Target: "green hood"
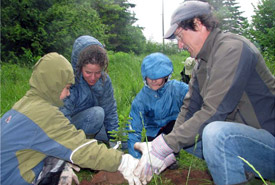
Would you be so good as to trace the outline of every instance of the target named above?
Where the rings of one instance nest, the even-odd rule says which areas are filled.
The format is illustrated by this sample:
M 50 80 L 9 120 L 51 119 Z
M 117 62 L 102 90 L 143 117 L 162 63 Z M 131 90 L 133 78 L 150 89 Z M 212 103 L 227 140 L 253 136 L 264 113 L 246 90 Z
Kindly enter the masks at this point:
M 61 93 L 67 84 L 74 84 L 74 76 L 72 67 L 68 60 L 61 55 L 57 53 L 50 53 L 45 55 L 37 62 L 33 68 L 33 72 L 31 77 L 29 81 L 30 89 L 27 94 L 34 94 L 44 99 L 53 105 L 58 106 L 58 107 L 63 105 L 63 101 L 59 99 Z

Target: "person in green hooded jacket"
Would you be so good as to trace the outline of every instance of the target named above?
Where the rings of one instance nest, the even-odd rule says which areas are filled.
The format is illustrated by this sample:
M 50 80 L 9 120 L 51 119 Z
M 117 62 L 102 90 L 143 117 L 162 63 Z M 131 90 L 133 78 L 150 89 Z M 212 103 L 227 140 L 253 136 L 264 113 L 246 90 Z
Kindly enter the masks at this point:
M 77 130 L 69 121 L 58 108 L 63 104 L 62 100 L 71 93 L 69 91 L 70 85 L 74 83 L 74 76 L 71 64 L 61 55 L 57 53 L 49 53 L 42 57 L 34 66 L 32 75 L 29 81 L 30 89 L 12 108 L 1 117 L 1 149 L 0 153 L 1 157 L 1 180 L 0 184 L 7 185 L 14 184 L 19 185 L 35 183 L 44 166 L 45 160 L 49 156 L 64 160 L 83 168 L 88 168 L 96 170 L 103 170 L 113 172 L 119 170 L 125 178 L 131 184 L 141 184 L 138 178 L 134 177 L 133 172 L 138 162 L 138 160 L 129 155 L 114 149 L 109 149 L 103 144 L 97 144 L 97 140 L 93 139 L 86 139 L 85 133 L 81 130 Z

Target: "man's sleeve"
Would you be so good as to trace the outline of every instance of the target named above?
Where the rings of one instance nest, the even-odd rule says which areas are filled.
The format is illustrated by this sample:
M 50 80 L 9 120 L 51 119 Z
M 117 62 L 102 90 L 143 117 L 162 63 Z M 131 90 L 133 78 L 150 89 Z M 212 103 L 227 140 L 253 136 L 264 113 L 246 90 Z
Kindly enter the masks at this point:
M 198 134 L 202 135 L 202 131 L 206 124 L 215 121 L 224 121 L 229 113 L 233 111 L 237 105 L 244 91 L 244 89 L 251 73 L 251 69 L 253 69 L 253 63 L 251 57 L 252 57 L 248 47 L 243 47 L 242 43 L 226 43 L 228 44 L 221 45 L 217 51 L 216 50 L 217 55 L 213 55 L 213 64 L 211 68 L 199 69 L 197 70 L 205 70 L 206 72 L 205 82 L 199 86 L 196 75 L 193 79 L 192 85 L 188 93 L 176 122 L 175 127 L 171 133 L 165 137 L 165 139 L 170 147 L 176 152 L 183 148 L 194 144 L 196 135 Z M 236 45 L 235 48 L 228 46 L 230 45 Z M 199 90 L 199 88 L 203 88 L 203 90 Z

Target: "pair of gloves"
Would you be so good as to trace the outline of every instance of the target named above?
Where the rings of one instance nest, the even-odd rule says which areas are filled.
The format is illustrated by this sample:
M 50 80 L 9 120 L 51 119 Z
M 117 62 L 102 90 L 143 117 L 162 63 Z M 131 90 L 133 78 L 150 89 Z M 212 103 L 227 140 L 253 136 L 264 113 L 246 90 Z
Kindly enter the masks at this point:
M 165 169 L 176 161 L 173 151 L 166 143 L 162 135 L 160 135 L 155 139 L 151 142 L 145 143 L 146 142 L 139 143 L 135 143 L 134 148 L 142 152 L 142 156 L 140 160 L 137 159 L 128 154 L 124 154 L 122 157 L 122 161 L 118 169 L 129 183 L 131 185 L 136 185 L 147 184 L 152 178 L 154 173 L 159 174 Z
M 176 161 L 173 151 L 166 143 L 162 135 L 160 135 L 155 139 L 151 142 L 145 143 L 147 142 L 139 142 L 134 145 L 135 149 L 136 149 L 142 152 L 142 156 L 140 160 L 133 157 L 129 154 L 122 155 L 122 159 L 120 165 L 118 169 L 127 181 L 128 181 L 129 185 L 144 185 L 148 183 L 152 178 L 154 173 L 159 174 L 168 167 Z M 73 179 L 77 185 L 79 183 L 77 177 L 73 171 L 72 168 L 78 171 L 80 170 L 75 168 L 77 167 L 69 163 L 66 163 L 65 167 L 62 173 L 60 178 L 59 185 L 71 185 Z

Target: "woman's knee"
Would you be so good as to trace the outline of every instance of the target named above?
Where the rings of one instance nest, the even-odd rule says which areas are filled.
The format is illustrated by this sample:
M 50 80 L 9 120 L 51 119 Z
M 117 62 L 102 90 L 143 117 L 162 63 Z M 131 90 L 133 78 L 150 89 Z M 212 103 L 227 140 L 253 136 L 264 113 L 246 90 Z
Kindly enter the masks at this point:
M 79 129 L 83 129 L 86 134 L 94 134 L 98 132 L 102 127 L 104 122 L 105 113 L 103 108 L 98 106 L 93 107 L 89 108 L 77 115 L 77 117 L 74 117 L 79 126 L 78 127 Z
M 97 106 L 90 108 L 91 110 L 90 109 L 92 116 L 93 114 L 94 119 L 98 121 L 96 122 L 100 122 L 98 123 L 102 122 L 102 123 L 104 122 L 105 114 L 104 109 L 102 107 Z

